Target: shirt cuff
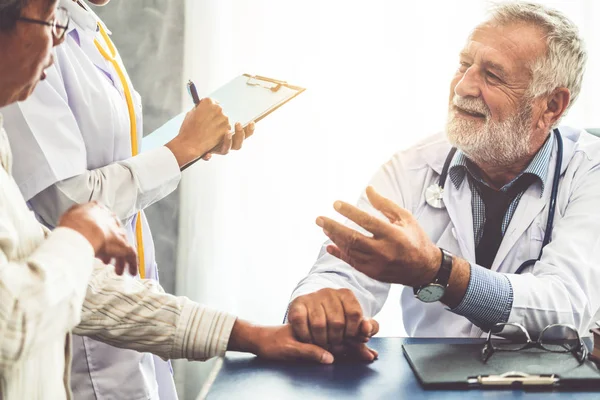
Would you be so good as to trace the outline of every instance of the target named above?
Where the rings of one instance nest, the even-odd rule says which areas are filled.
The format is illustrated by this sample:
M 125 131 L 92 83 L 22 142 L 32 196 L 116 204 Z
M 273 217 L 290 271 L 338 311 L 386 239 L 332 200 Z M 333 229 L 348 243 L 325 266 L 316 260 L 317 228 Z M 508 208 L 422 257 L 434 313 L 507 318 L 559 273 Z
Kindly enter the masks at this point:
M 508 278 L 503 274 L 489 270 L 478 265 L 470 265 L 470 280 L 464 298 L 458 306 L 450 311 L 454 313 L 465 317 L 471 321 L 471 322 L 485 331 L 489 331 L 497 323 L 504 323 L 508 321 L 512 307 L 513 299 L 513 288 Z
M 180 318 L 176 332 L 175 347 L 173 353 L 176 358 L 185 358 L 189 360 L 206 360 L 216 356 L 224 356 L 226 351 L 233 326 L 237 318 L 232 315 L 214 310 L 198 304 L 186 299 Z
M 164 184 L 168 182 L 174 183 L 174 189 L 181 178 L 181 172 L 176 159 L 172 152 L 165 145 L 158 148 L 143 152 L 126 160 L 119 162 L 127 166 L 136 174 L 140 188 L 142 193 L 146 193 L 161 189 Z

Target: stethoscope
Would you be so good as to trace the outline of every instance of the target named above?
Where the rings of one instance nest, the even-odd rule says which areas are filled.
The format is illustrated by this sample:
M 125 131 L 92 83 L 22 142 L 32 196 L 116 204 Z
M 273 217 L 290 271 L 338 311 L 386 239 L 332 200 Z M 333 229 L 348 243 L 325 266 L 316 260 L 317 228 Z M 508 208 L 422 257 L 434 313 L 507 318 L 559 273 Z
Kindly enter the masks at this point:
M 563 153 L 563 143 L 558 128 L 553 129 L 557 142 L 557 156 L 555 170 L 552 187 L 546 227 L 541 249 L 537 259 L 531 259 L 526 261 L 520 265 L 515 274 L 520 274 L 527 268 L 535 264 L 541 257 L 543 249 L 550 241 L 557 199 L 559 181 L 561 173 Z M 435 208 L 441 209 L 446 208 L 443 201 L 444 185 L 447 177 L 449 166 L 457 150 L 454 146 L 447 155 L 438 183 L 434 183 L 427 188 L 425 192 L 426 203 Z

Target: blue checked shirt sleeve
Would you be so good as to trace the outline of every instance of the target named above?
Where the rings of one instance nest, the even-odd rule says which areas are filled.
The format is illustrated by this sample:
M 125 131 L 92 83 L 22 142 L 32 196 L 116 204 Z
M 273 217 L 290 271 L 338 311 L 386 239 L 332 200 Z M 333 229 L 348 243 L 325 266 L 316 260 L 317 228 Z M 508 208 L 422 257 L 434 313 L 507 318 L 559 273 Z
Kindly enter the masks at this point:
M 471 264 L 470 273 L 470 280 L 464 297 L 461 303 L 451 311 L 466 318 L 485 331 L 489 331 L 495 323 L 504 323 L 508 321 L 513 303 L 513 291 L 511 283 L 506 276 L 497 272 L 491 271 L 478 265 Z

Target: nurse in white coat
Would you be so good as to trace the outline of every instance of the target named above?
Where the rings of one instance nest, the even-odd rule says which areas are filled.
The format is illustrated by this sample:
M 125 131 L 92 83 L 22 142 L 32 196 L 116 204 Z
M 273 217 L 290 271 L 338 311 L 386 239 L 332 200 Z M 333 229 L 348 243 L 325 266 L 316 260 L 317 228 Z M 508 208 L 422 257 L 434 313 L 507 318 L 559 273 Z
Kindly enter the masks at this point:
M 344 344 L 357 335 L 357 320 L 368 321 L 380 311 L 393 283 L 403 285 L 400 303 L 406 333 L 418 337 L 477 337 L 503 323 L 520 323 L 535 336 L 552 323 L 570 324 L 583 336 L 600 316 L 600 140 L 581 130 L 559 126 L 559 135 L 551 132 L 580 91 L 586 56 L 577 28 L 564 15 L 540 5 L 520 3 L 501 3 L 492 14 L 490 23 L 483 23 L 474 30 L 460 56 L 460 64 L 452 81 L 446 132 L 430 137 L 411 149 L 398 153 L 380 168 L 356 206 L 336 201 L 335 210 L 349 219 L 345 226 L 323 216 L 316 221 L 331 241 L 326 242 L 310 274 L 299 283 L 293 294 L 288 316 L 298 338 L 321 345 Z M 529 67 L 546 58 L 562 62 L 546 62 L 532 73 Z M 508 197 L 503 207 L 495 206 L 495 198 Z M 523 262 L 533 260 L 530 266 L 519 271 Z M 554 218 L 553 228 L 547 225 L 550 213 Z M 452 157 L 451 144 L 459 149 Z M 550 242 L 541 250 L 545 236 Z M 554 197 L 556 209 L 551 212 Z
M 153 242 L 143 209 L 172 192 L 180 181 L 180 165 L 186 161 L 166 147 L 139 154 L 142 134 L 142 108 L 140 96 L 133 88 L 105 26 L 85 4 L 70 0 L 61 0 L 60 5 L 68 10 L 71 16 L 71 25 L 67 33 L 65 43 L 56 49 L 54 66 L 47 70 L 47 79 L 40 83 L 29 100 L 3 109 L 5 124 L 14 153 L 14 176 L 25 198 L 40 220 L 50 227 L 55 227 L 60 215 L 73 204 L 98 199 L 115 212 L 126 224 L 129 241 L 136 244 L 140 261 L 140 276 L 149 279 L 158 279 Z M 177 398 L 169 363 L 151 354 L 116 348 L 86 337 L 75 336 L 71 384 L 76 399 L 159 399 L 168 400 Z M 234 139 L 239 145 L 241 132 L 238 126 Z M 225 147 L 231 144 L 231 137 L 225 137 Z M 209 138 L 197 137 L 198 143 Z

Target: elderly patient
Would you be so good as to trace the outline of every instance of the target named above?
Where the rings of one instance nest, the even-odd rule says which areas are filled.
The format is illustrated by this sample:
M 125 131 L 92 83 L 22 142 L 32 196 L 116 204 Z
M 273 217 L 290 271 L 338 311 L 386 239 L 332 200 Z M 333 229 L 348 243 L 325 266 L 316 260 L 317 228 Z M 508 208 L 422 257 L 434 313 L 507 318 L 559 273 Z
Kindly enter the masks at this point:
M 71 349 L 70 332 L 91 337 L 116 346 L 156 354 L 164 358 L 183 358 L 201 360 L 224 354 L 227 349 L 251 352 L 272 359 L 306 359 L 329 364 L 334 360 L 330 353 L 314 345 L 305 344 L 294 340 L 290 326 L 257 327 L 227 314 L 206 308 L 187 299 L 165 294 L 156 282 L 130 280 L 117 276 L 113 267 L 100 262 L 115 260 L 116 272 L 122 273 L 126 265 L 135 275 L 137 267 L 136 252 L 127 242 L 126 234 L 115 214 L 95 202 L 76 206 L 62 216 L 56 229 L 50 233 L 39 224 L 28 208 L 11 176 L 11 151 L 0 120 L 0 399 L 8 400 L 61 399 L 72 397 L 68 386 Z M 52 62 L 52 48 L 62 41 L 69 16 L 57 8 L 57 0 L 1 0 L 0 8 L 0 107 L 27 98 Z M 197 123 L 197 108 L 189 114 L 190 127 Z
M 245 138 L 253 132 L 251 123 L 245 133 L 239 124 L 235 135 L 226 137 L 219 149 L 209 147 L 230 129 L 228 119 L 217 104 L 206 98 L 197 106 L 204 109 L 190 114 L 187 120 L 176 137 L 164 146 L 139 154 L 143 121 L 141 101 L 103 24 L 82 0 L 59 0 L 59 7 L 64 7 L 71 17 L 64 42 L 53 51 L 54 65 L 46 70 L 47 78 L 39 84 L 27 100 L 0 109 L 13 153 L 13 176 L 30 208 L 47 227 L 55 227 L 61 214 L 75 204 L 92 200 L 100 201 L 117 215 L 124 225 L 131 243 L 135 243 L 139 256 L 140 278 L 159 280 L 152 234 L 143 210 L 176 190 L 181 178 L 180 168 L 209 151 L 239 149 Z M 101 397 L 107 399 L 113 398 L 155 400 L 175 400 L 177 396 L 169 363 L 151 354 L 118 348 L 91 338 L 74 335 L 72 348 L 71 387 L 74 397 L 83 399 Z M 92 4 L 105 3 L 109 0 L 89 0 Z
M 600 296 L 600 142 L 584 131 L 559 126 L 557 137 L 553 130 L 580 93 L 587 54 L 575 25 L 561 13 L 537 4 L 514 2 L 494 6 L 488 19 L 473 30 L 459 56 L 459 64 L 450 87 L 448 117 L 445 132 L 430 137 L 415 147 L 398 153 L 380 168 L 356 206 L 336 201 L 334 209 L 349 219 L 345 226 L 323 216 L 315 221 L 331 240 L 325 243 L 311 273 L 299 283 L 293 294 L 288 316 L 298 339 L 348 352 L 347 339 L 362 335 L 367 340 L 379 327 L 372 318 L 383 307 L 392 283 L 404 285 L 400 301 L 404 326 L 411 337 L 479 337 L 486 331 L 500 332 L 501 323 L 519 323 L 535 335 L 551 323 L 571 324 L 583 335 L 598 316 Z M 377 356 L 364 346 L 350 346 L 368 360 Z M 553 230 L 546 232 L 548 219 L 554 217 Z M 552 196 L 553 182 L 557 173 L 557 195 Z M 555 211 L 549 216 L 552 197 L 556 197 Z M 522 262 L 534 260 L 518 272 Z M 543 247 L 544 236 L 548 235 L 549 243 Z

